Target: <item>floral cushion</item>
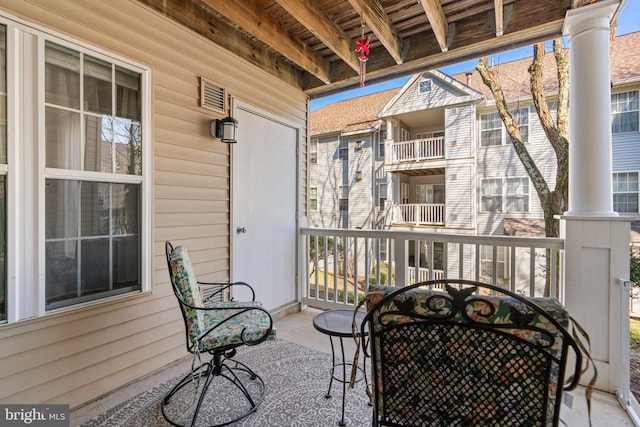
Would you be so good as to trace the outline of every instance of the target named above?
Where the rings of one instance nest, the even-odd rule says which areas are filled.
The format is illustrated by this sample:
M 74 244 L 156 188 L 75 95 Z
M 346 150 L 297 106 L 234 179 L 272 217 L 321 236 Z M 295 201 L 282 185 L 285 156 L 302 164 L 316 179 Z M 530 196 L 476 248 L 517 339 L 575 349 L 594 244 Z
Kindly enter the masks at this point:
M 505 419 L 519 420 L 519 425 L 554 425 L 557 393 L 562 384 L 558 384 L 564 337 L 559 329 L 545 317 L 525 307 L 514 298 L 506 296 L 472 295 L 470 291 L 451 289 L 447 292 L 417 288 L 402 293 L 377 309 L 373 315 L 372 338 L 375 342 L 372 368 L 375 381 L 373 392 L 379 412 L 389 423 L 425 425 L 492 425 L 502 425 Z M 569 325 L 569 315 L 555 298 L 531 298 L 565 328 Z M 386 296 L 399 289 L 394 287 L 371 285 L 367 292 L 365 301 L 368 312 Z M 504 325 L 498 337 L 486 325 Z M 417 326 L 426 318 L 430 318 L 430 328 Z M 546 407 L 546 419 L 540 416 Z M 434 395 L 439 403 L 433 405 Z
M 193 348 L 197 351 L 206 351 L 221 347 L 254 342 L 263 338 L 266 334 L 270 333 L 271 319 L 268 313 L 262 310 L 262 304 L 256 301 L 244 302 L 217 302 L 204 305 L 202 299 L 198 283 L 185 246 L 177 246 L 171 254 L 170 261 L 171 270 L 175 284 L 184 302 L 199 309 L 193 308 L 180 304 L 186 320 L 189 338 Z

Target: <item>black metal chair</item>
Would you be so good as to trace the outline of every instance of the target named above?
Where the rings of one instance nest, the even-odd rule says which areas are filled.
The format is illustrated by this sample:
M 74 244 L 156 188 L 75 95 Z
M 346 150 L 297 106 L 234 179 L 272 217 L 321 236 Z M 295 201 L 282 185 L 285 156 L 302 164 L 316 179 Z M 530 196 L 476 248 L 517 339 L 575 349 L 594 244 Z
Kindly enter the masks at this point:
M 370 286 L 365 298 L 368 311 L 361 328 L 368 327 L 369 340 L 363 340 L 364 354 L 372 358 L 372 398 L 374 406 L 373 426 L 558 426 L 563 389 L 569 390 L 578 386 L 583 354 L 568 330 L 570 317 L 555 298 L 526 298 L 492 285 L 464 280 L 434 280 L 401 288 Z M 572 357 L 571 378 L 565 383 L 566 366 Z
M 175 248 L 167 240 L 165 249 L 169 273 L 174 292 L 178 300 L 185 324 L 187 350 L 195 356 L 192 370 L 168 392 L 161 402 L 162 415 L 170 424 L 177 426 L 187 425 L 182 420 L 190 418 L 190 426 L 198 425 L 223 426 L 239 421 L 255 411 L 263 399 L 265 388 L 263 380 L 246 365 L 233 359 L 239 346 L 258 344 L 272 336 L 273 324 L 271 316 L 255 299 L 255 291 L 245 282 L 225 283 L 215 283 L 197 282 L 186 247 L 180 245 Z M 212 390 L 211 396 L 223 393 L 234 394 L 228 401 L 218 399 L 217 402 L 232 402 L 235 407 L 205 408 L 207 420 L 198 420 L 209 390 L 217 377 L 221 381 L 215 381 L 217 389 Z M 224 301 L 222 297 L 225 292 L 239 286 L 246 287 L 251 291 L 252 299 L 246 302 Z M 202 297 L 200 285 L 216 286 L 216 290 L 206 298 Z M 188 385 L 193 386 L 194 392 L 182 400 L 176 395 Z M 209 361 L 204 362 L 199 358 L 207 352 L 211 357 Z M 197 394 L 197 403 L 192 406 Z M 184 400 L 192 400 L 185 405 Z

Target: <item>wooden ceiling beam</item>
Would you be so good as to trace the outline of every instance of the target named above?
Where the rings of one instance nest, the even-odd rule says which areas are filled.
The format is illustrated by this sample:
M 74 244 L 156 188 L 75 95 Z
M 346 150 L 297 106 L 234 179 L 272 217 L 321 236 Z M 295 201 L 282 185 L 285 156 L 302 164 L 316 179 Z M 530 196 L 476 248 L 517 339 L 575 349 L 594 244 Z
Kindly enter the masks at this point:
M 330 83 L 330 66 L 329 62 L 314 52 L 309 46 L 298 40 L 293 39 L 281 25 L 270 16 L 266 14 L 250 0 L 202 0 L 203 3 L 212 8 L 278 52 L 323 82 Z
M 419 0 L 430 23 L 432 30 L 434 33 L 442 52 L 448 52 L 448 47 L 447 39 L 448 37 L 448 26 L 445 14 L 441 4 L 439 0 Z M 494 0 L 499 1 L 501 0 Z
M 504 32 L 504 12 L 503 14 L 504 9 L 503 0 L 494 0 L 495 18 L 495 33 L 497 37 L 502 36 Z
M 350 37 L 333 21 L 319 8 L 312 3 L 305 0 L 276 0 L 278 4 L 326 45 L 330 49 L 356 72 L 360 72 L 360 65 L 352 46 Z
M 403 59 L 402 51 L 403 45 L 397 30 L 386 13 L 378 0 L 349 0 L 350 4 L 360 15 L 364 17 L 366 25 L 370 28 L 392 57 L 397 64 L 403 64 Z

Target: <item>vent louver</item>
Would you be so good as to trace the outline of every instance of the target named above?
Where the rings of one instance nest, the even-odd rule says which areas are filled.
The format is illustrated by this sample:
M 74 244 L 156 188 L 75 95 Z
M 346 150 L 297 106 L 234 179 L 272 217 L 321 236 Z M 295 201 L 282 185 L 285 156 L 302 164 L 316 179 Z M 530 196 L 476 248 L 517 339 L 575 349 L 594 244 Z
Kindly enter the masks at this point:
M 201 107 L 225 114 L 226 112 L 226 98 L 225 89 L 201 77 L 201 86 L 200 103 Z

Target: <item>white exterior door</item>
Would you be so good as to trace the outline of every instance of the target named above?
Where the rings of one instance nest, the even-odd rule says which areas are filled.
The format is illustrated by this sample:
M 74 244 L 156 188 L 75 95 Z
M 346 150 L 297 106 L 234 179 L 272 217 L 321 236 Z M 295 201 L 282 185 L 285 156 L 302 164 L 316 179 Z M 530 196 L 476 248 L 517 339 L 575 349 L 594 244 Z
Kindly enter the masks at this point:
M 282 119 L 243 102 L 236 101 L 233 110 L 233 116 L 238 120 L 237 143 L 232 146 L 231 237 L 232 249 L 231 268 L 233 281 L 243 281 L 252 285 L 256 292 L 256 299 L 261 301 L 269 311 L 296 301 L 297 297 L 296 269 L 298 161 L 297 150 L 300 130 Z M 234 297 L 240 301 L 247 294 L 235 292 Z

